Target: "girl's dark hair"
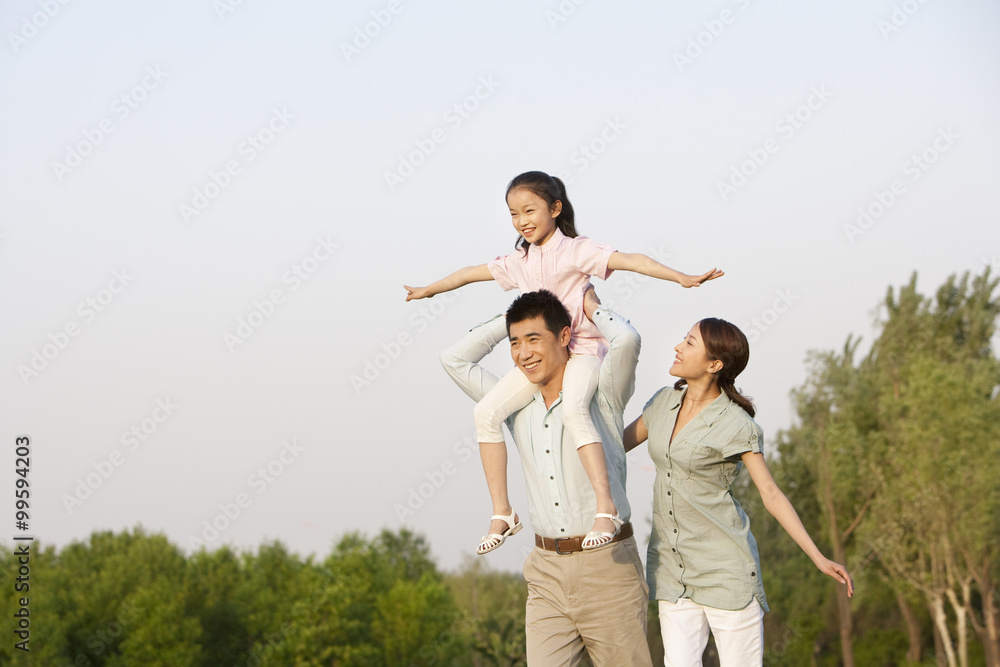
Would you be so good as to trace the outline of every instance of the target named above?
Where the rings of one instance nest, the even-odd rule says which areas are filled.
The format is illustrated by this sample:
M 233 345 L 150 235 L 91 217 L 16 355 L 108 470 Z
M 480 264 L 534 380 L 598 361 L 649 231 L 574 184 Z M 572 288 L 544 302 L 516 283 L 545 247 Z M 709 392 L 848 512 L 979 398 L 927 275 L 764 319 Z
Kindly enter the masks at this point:
M 747 412 L 751 417 L 755 417 L 755 409 L 750 398 L 743 395 L 735 385 L 735 379 L 745 368 L 749 359 L 749 345 L 746 337 L 739 328 L 727 321 L 716 318 L 706 318 L 697 323 L 710 360 L 720 360 L 724 366 L 716 375 L 719 388 L 734 402 Z M 686 380 L 680 379 L 675 384 L 675 389 L 679 389 L 686 384 Z
M 505 199 L 514 189 L 526 189 L 544 200 L 551 211 L 556 201 L 561 201 L 562 205 L 561 213 L 555 219 L 557 228 L 567 237 L 574 238 L 579 235 L 575 227 L 575 217 L 573 208 L 567 197 L 565 186 L 559 178 L 551 176 L 541 171 L 530 171 L 518 175 L 508 184 L 505 195 Z M 530 245 L 520 234 L 515 242 L 515 249 L 522 250 L 526 253 Z

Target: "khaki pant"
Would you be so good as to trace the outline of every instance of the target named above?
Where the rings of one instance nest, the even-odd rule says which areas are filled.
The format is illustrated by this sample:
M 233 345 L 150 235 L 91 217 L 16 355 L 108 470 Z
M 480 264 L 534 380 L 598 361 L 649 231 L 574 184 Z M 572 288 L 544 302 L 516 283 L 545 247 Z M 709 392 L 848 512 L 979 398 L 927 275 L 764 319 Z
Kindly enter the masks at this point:
M 647 624 L 648 590 L 634 536 L 593 550 L 562 555 L 536 547 L 525 561 L 524 574 L 528 587 L 526 612 L 527 662 L 530 667 L 562 667 L 579 665 L 586 650 L 595 667 L 653 666 L 646 638 Z

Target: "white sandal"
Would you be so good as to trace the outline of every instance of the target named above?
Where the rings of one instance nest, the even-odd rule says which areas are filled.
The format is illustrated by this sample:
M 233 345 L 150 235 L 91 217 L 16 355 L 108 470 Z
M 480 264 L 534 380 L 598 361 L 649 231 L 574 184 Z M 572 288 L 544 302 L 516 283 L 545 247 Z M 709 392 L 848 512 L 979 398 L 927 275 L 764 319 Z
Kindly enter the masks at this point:
M 502 546 L 506 539 L 520 531 L 523 526 L 519 520 L 515 520 L 515 513 L 512 508 L 510 515 L 493 515 L 490 520 L 502 520 L 507 524 L 508 528 L 502 533 L 492 533 L 487 535 L 482 538 L 479 546 L 476 551 L 477 555 L 484 555 Z
M 605 518 L 610 520 L 615 525 L 615 529 L 614 533 L 593 531 L 588 532 L 581 544 L 582 548 L 585 550 L 593 549 L 609 543 L 619 534 L 624 523 L 624 521 L 617 515 L 602 513 L 597 513 L 594 518 Z

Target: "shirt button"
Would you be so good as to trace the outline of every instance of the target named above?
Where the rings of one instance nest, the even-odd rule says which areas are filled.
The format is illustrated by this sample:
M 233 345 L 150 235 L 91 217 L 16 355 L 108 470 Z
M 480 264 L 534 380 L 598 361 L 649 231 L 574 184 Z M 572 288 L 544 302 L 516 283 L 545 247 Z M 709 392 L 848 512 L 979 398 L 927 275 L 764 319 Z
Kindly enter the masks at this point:
M 755 572 L 751 572 L 751 576 L 753 577 L 755 576 Z
M 550 476 L 550 480 L 554 480 L 554 476 Z
M 671 492 L 669 490 L 667 493 L 668 496 L 671 496 Z
M 545 453 L 550 453 L 550 450 L 545 450 Z
M 676 533 L 678 532 L 677 529 L 673 529 L 673 533 L 677 534 Z
M 672 476 L 671 475 L 668 471 L 667 476 L 668 477 Z
M 549 426 L 550 425 L 546 424 L 545 423 L 544 428 L 549 428 Z
M 564 533 L 565 532 L 566 532 L 565 528 L 559 530 Z
M 672 516 L 673 513 L 671 509 L 670 511 L 669 509 L 668 514 Z
M 672 548 L 672 552 L 676 552 L 676 548 Z
M 560 505 L 558 504 L 560 503 L 556 502 L 553 504 L 557 507 Z
M 682 568 L 683 568 L 683 564 L 679 564 L 679 567 Z

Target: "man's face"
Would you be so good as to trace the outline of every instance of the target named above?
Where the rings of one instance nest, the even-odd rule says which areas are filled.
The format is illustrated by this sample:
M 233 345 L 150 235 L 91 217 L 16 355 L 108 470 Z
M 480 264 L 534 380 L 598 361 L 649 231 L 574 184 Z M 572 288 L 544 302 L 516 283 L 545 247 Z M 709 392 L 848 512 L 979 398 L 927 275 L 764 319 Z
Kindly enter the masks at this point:
M 554 334 L 548 329 L 542 316 L 537 316 L 511 325 L 509 336 L 512 359 L 531 382 L 540 385 L 545 385 L 561 375 L 568 359 L 568 351 L 566 347 L 570 339 L 570 327 L 565 327 L 559 335 Z

